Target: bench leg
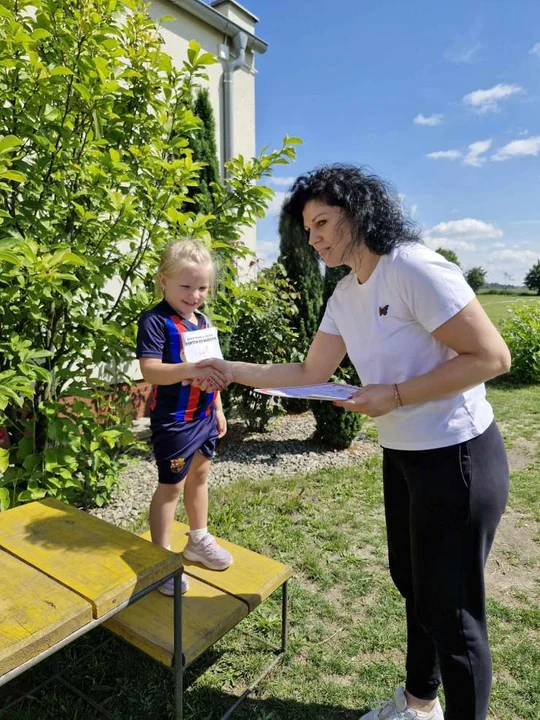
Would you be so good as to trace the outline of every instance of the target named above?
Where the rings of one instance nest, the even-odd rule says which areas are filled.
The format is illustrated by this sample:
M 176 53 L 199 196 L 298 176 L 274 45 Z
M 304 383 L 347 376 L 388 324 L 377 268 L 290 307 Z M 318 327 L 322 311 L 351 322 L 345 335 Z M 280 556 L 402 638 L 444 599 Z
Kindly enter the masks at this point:
M 174 659 L 175 695 L 175 720 L 183 720 L 183 664 L 182 627 L 182 599 L 181 584 L 182 570 L 174 576 L 174 616 L 173 620 L 174 624 Z
M 282 612 L 281 635 L 281 648 L 273 648 L 279 653 L 261 674 L 244 692 L 221 717 L 220 720 L 228 720 L 238 707 L 251 693 L 255 688 L 273 669 L 283 658 L 287 645 L 288 613 L 288 580 L 282 586 Z
M 288 581 L 285 581 L 282 587 L 282 613 L 281 636 L 282 637 L 281 652 L 285 653 L 287 648 L 288 630 Z

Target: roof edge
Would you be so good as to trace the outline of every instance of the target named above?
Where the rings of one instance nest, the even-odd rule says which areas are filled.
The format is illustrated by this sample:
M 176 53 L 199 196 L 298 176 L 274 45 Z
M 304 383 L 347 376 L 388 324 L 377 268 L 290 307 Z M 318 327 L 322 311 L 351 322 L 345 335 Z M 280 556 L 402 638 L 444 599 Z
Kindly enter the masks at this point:
M 200 0 L 167 0 L 172 4 L 184 10 L 216 29 L 231 37 L 235 36 L 239 32 L 244 32 L 248 39 L 247 44 L 249 49 L 259 54 L 264 54 L 268 48 L 268 44 L 263 40 L 227 18 L 215 9 Z

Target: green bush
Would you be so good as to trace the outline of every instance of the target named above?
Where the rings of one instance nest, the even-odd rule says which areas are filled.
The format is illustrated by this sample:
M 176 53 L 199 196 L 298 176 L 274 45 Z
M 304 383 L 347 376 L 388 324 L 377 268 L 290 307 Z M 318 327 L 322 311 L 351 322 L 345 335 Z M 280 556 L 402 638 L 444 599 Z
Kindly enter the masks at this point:
M 540 307 L 536 305 L 517 304 L 514 308 L 510 310 L 508 318 L 504 321 L 501 327 L 501 333 L 510 350 L 512 358 L 512 364 L 509 376 L 511 380 L 517 383 L 530 384 L 540 383 Z
M 177 69 L 163 49 L 159 31 L 140 0 L 49 0 L 45 2 L 5 0 L 0 11 L 0 299 L 0 427 L 7 427 L 12 447 L 0 449 L 0 511 L 17 503 L 51 495 L 70 502 L 104 503 L 121 466 L 123 456 L 135 442 L 120 400 L 110 403 L 107 383 L 95 379 L 97 368 L 113 382 L 128 380 L 121 370 L 134 356 L 137 316 L 154 301 L 153 280 L 158 258 L 168 242 L 188 236 L 204 239 L 219 256 L 225 270 L 224 286 L 232 289 L 237 279 L 237 260 L 250 252 L 239 241 L 244 227 L 253 225 L 263 214 L 274 192 L 257 181 L 271 174 L 274 165 L 294 160 L 296 138 L 286 138 L 281 149 L 246 160 L 236 157 L 227 163 L 228 186 L 212 185 L 214 215 L 193 213 L 189 193 L 197 184 L 202 164 L 194 161 L 191 145 L 202 124 L 193 113 L 193 96 L 215 58 L 191 42 L 183 66 Z
M 296 305 L 297 295 L 293 293 L 285 276 L 284 267 L 275 263 L 271 268 L 263 270 L 259 273 L 257 280 L 237 288 L 237 313 L 234 326 L 226 344 L 228 360 L 258 363 L 281 363 L 296 360 L 297 356 L 294 349 L 297 341 L 297 334 L 291 326 L 297 312 Z M 234 384 L 226 395 L 226 403 L 238 412 L 250 430 L 261 432 L 266 431 L 272 417 L 282 412 L 280 403 L 276 398 L 258 393 L 250 388 Z
M 280 254 L 278 261 L 284 266 L 288 278 L 294 291 L 298 294 L 297 306 L 298 312 L 293 321 L 293 326 L 298 334 L 296 349 L 300 359 L 304 359 L 318 328 L 323 301 L 324 282 L 315 250 L 308 243 L 305 231 L 288 214 L 281 212 L 279 225 L 280 245 Z M 283 401 L 283 405 L 286 411 L 292 413 L 299 413 L 307 411 L 310 406 L 308 400 L 288 399 Z
M 348 448 L 357 435 L 364 419 L 361 414 L 347 411 L 326 401 L 312 401 L 312 408 L 316 422 L 315 439 L 325 445 L 340 449 Z M 344 266 L 333 268 L 326 268 L 324 283 L 324 301 L 325 305 L 332 294 L 336 285 L 343 277 L 349 273 L 350 269 Z M 339 381 L 358 386 L 361 382 L 355 370 L 347 355 L 331 380 Z
M 314 439 L 324 445 L 338 449 L 348 448 L 358 435 L 364 419 L 363 415 L 345 410 L 327 401 L 312 401 L 311 405 L 316 422 L 316 428 Z M 332 380 L 357 385 L 359 384 L 358 378 L 354 369 L 340 368 Z

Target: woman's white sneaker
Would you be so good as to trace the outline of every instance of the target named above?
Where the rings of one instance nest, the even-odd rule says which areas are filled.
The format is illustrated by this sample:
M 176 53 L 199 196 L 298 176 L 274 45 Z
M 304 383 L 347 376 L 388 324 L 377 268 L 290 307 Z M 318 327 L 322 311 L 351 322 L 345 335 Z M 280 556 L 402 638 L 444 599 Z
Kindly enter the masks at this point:
M 403 688 L 399 686 L 396 691 L 393 699 L 374 709 L 363 715 L 359 720 L 444 720 L 444 716 L 438 699 L 436 699 L 435 704 L 431 711 L 425 712 L 413 709 L 407 703 L 405 693 Z

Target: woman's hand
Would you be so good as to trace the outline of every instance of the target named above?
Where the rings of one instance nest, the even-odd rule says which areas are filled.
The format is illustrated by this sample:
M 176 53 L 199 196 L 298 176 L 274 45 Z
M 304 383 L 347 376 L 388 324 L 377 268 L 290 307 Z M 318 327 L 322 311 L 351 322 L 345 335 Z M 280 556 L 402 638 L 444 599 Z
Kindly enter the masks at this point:
M 216 409 L 216 422 L 218 433 L 218 439 L 223 437 L 227 431 L 227 421 L 222 409 Z
M 348 399 L 343 401 L 334 401 L 334 405 L 342 407 L 349 411 L 362 413 L 372 417 L 378 417 L 389 413 L 397 408 L 397 403 L 395 398 L 393 385 L 385 384 L 372 384 L 361 388 Z

